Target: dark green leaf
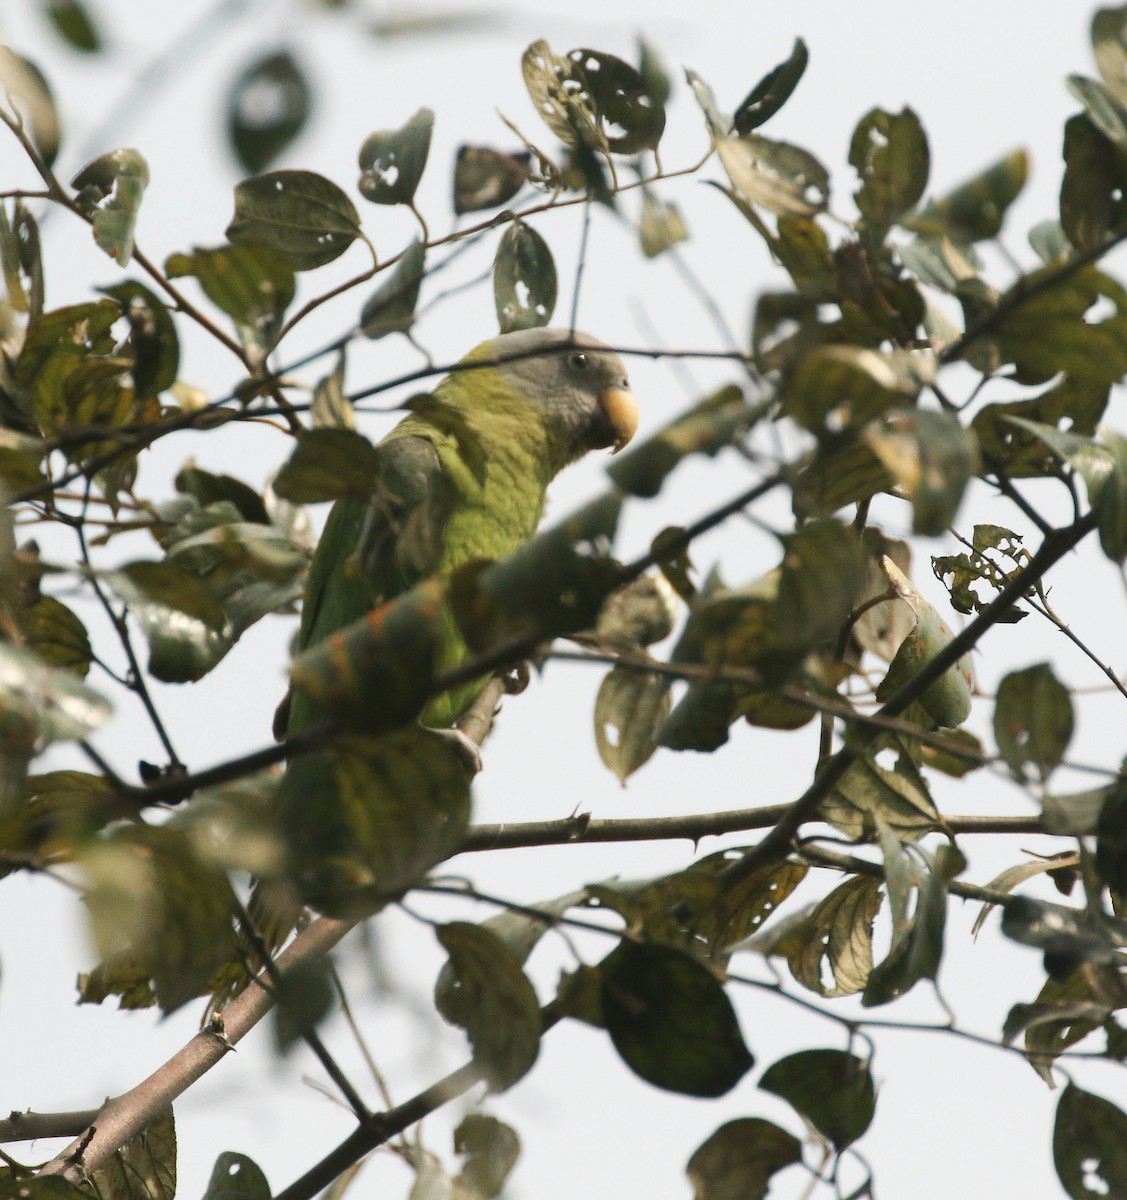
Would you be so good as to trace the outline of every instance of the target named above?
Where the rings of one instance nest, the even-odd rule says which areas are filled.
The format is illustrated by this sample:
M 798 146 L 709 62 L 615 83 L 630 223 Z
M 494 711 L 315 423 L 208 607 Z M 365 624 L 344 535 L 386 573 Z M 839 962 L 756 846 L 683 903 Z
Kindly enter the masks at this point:
M 81 0 L 46 0 L 46 13 L 56 31 L 72 49 L 85 53 L 95 53 L 103 48 L 102 38 L 85 5 Z
M 1119 228 L 1127 218 L 1127 199 L 1123 193 L 1127 181 L 1127 147 L 1115 143 L 1083 113 L 1069 119 L 1065 124 L 1063 152 L 1065 167 L 1060 194 L 1060 224 L 1067 241 L 1080 252 L 1092 251 L 1103 245 L 1111 232 Z
M 916 616 L 916 626 L 901 645 L 884 679 L 877 689 L 877 699 L 883 701 L 894 694 L 911 679 L 951 641 L 954 635 L 936 611 L 923 597 L 889 557 L 885 555 L 882 564 L 893 586 L 901 598 L 909 604 Z M 970 656 L 965 655 L 924 692 L 919 702 L 939 727 L 953 728 L 961 724 L 969 715 L 973 673 Z
M 630 494 L 647 498 L 657 495 L 667 477 L 686 456 L 697 453 L 714 457 L 722 449 L 733 444 L 751 425 L 759 414 L 747 401 L 741 388 L 729 384 L 703 399 L 644 442 L 619 455 L 606 469 L 617 486 Z
M 705 1097 L 719 1096 L 729 1092 L 751 1067 L 754 1061 L 742 1038 L 733 1008 L 718 979 L 702 964 L 687 953 L 668 946 L 623 941 L 602 964 L 602 1007 L 608 1031 L 622 1059 L 636 1074 L 656 1086 L 682 1094 Z
M 308 120 L 312 99 L 311 88 L 301 67 L 290 52 L 283 50 L 262 56 L 245 68 L 232 86 L 227 103 L 227 133 L 229 141 L 242 167 L 250 174 L 259 174 L 285 151 L 297 137 Z
M 1124 7 L 1098 9 L 1093 16 L 1090 33 L 1093 50 L 1099 72 L 1105 84 L 1120 103 L 1127 103 L 1127 23 L 1124 19 Z
M 508 1176 L 520 1155 L 521 1146 L 519 1136 L 512 1127 L 494 1117 L 481 1113 L 469 1113 L 462 1120 L 454 1132 L 454 1145 L 456 1153 L 467 1158 L 455 1182 L 474 1196 L 488 1200 L 501 1194 Z
M 136 281 L 129 281 L 99 290 L 118 301 L 130 326 L 129 346 L 133 354 L 132 376 L 136 395 L 144 397 L 155 396 L 175 384 L 179 367 L 179 345 L 173 318 L 165 304 L 149 289 Z
M 337 259 L 360 234 L 359 214 L 349 198 L 338 186 L 320 175 L 307 171 L 285 170 L 272 172 L 243 181 L 235 188 L 235 215 L 225 233 L 229 240 L 238 243 L 260 243 L 284 254 L 298 271 L 314 269 Z
M 150 980 L 161 1008 L 168 1014 L 196 996 L 208 994 L 211 975 L 237 952 L 232 924 L 234 898 L 225 871 L 194 854 L 189 841 L 181 832 L 167 827 L 125 826 L 85 849 L 80 859 L 85 881 L 84 901 L 89 911 L 96 945 L 104 962 L 123 961 L 140 966 Z
M 522 58 L 522 70 L 528 93 L 538 113 L 556 136 L 568 146 L 621 154 L 637 154 L 657 146 L 664 130 L 665 114 L 663 102 L 649 90 L 645 79 L 633 66 L 612 55 L 585 48 L 571 50 L 565 58 L 555 54 L 544 40 L 529 45 Z
M 233 1152 L 223 1152 L 216 1160 L 203 1200 L 270 1200 L 271 1194 L 269 1185 L 262 1171 L 249 1157 Z
M 380 736 L 351 736 L 337 740 L 331 749 L 306 754 L 290 764 L 279 791 L 282 828 L 288 844 L 294 878 L 306 899 L 320 910 L 343 918 L 372 912 L 418 881 L 431 867 L 449 857 L 460 845 L 469 817 L 469 787 L 464 766 L 456 746 L 436 732 L 418 725 Z
M 769 1067 L 760 1080 L 759 1087 L 781 1097 L 789 1103 L 840 1151 L 863 1135 L 871 1123 L 875 1109 L 875 1088 L 867 1063 L 844 1051 L 815 1049 L 792 1054 Z
M 1127 1193 L 1127 1116 L 1117 1106 L 1098 1096 L 1083 1091 L 1070 1083 L 1065 1089 L 1059 1101 L 1053 1135 L 1054 1163 L 1061 1182 L 1071 1200 L 1103 1199 Z
M 1067 78 L 1066 84 L 1069 91 L 1084 107 L 1094 126 L 1120 148 L 1127 149 L 1127 114 L 1104 83 L 1074 73 Z
M 794 91 L 806 68 L 808 60 L 808 50 L 802 38 L 796 38 L 792 51 L 788 59 L 778 65 L 759 81 L 738 107 L 734 115 L 734 128 L 737 135 L 742 136 L 761 126 L 782 107 Z
M 657 745 L 675 751 L 691 750 L 705 753 L 714 751 L 728 741 L 730 725 L 738 718 L 737 704 L 741 691 L 733 684 L 719 682 L 714 684 L 704 683 L 690 685 L 657 732 Z
M 772 1122 L 759 1118 L 739 1118 L 723 1124 L 694 1152 L 685 1169 L 694 1188 L 694 1200 L 765 1200 L 772 1176 L 787 1166 L 801 1162 L 802 1142 Z
M 324 958 L 300 963 L 285 972 L 275 985 L 274 993 L 276 1005 L 273 1011 L 273 1031 L 275 1047 L 280 1054 L 286 1054 L 310 1031 L 315 1030 L 333 1008 L 336 998 L 336 992 Z
M 638 70 L 644 82 L 646 90 L 659 104 L 666 105 L 672 92 L 672 83 L 658 53 L 645 37 L 638 37 L 639 61 Z
M 346 496 L 369 499 L 379 475 L 379 450 L 358 432 L 346 429 L 323 428 L 310 430 L 301 434 L 291 457 L 279 472 L 274 482 L 274 492 L 284 499 L 303 504 L 339 499 Z
M 473 1050 L 474 1061 L 484 1071 L 490 1092 L 503 1092 L 522 1078 L 532 1067 L 538 1056 L 543 1023 L 534 989 L 507 947 L 487 929 L 461 921 L 437 928 L 436 935 L 450 956 L 452 978 L 446 978 L 449 986 L 435 997 L 441 1016 L 466 1030 Z
M 173 254 L 165 264 L 169 277 L 194 276 L 209 299 L 233 319 L 243 344 L 262 357 L 271 349 L 286 309 L 293 299 L 295 288 L 294 270 L 286 254 L 265 244 L 248 243 L 227 245 L 212 249 L 195 248 L 191 254 Z
M 44 294 L 43 272 L 38 224 L 22 200 L 18 198 L 12 201 L 12 215 L 9 221 L 6 206 L 0 201 L 0 261 L 7 290 L 9 303 L 15 311 L 28 314 L 33 322 L 42 313 Z
M 425 268 L 425 244 L 416 239 L 402 254 L 389 275 L 363 306 L 360 319 L 361 331 L 369 339 L 377 339 L 391 332 L 407 332 L 413 324 L 419 291 Z
M 1002 228 L 1006 210 L 1024 187 L 1028 171 L 1028 154 L 1023 150 L 1015 150 L 942 198 L 926 205 L 923 210 L 904 224 L 922 233 L 945 234 L 957 242 L 974 242 L 996 237 Z
M 203 506 L 226 500 L 235 505 L 244 520 L 266 525 L 271 522 L 261 495 L 247 484 L 227 474 L 214 474 L 193 465 L 188 465 L 180 470 L 174 479 L 176 490 L 183 494 L 193 496 Z
M 803 657 L 807 651 L 836 640 L 862 586 L 864 574 L 864 559 L 860 541 L 853 530 L 831 519 L 807 522 L 797 533 L 783 536 L 783 558 L 779 577 L 774 634 L 781 649 L 790 656 Z
M 903 408 L 886 413 L 864 430 L 865 441 L 913 505 L 913 532 L 925 536 L 940 536 L 953 523 L 965 489 L 979 469 L 978 445 L 974 433 L 965 429 L 951 413 Z
M 754 133 L 738 138 L 726 137 L 717 144 L 717 154 L 737 194 L 747 205 L 762 207 L 779 216 L 809 217 L 826 209 L 829 199 L 829 175 L 821 163 L 804 149 L 787 143 L 769 140 Z
M 920 199 L 926 186 L 929 172 L 929 149 L 926 135 L 915 112 L 906 108 L 896 115 L 874 107 L 859 123 L 852 137 L 848 160 L 858 173 L 862 185 L 855 195 L 857 206 L 865 220 L 880 230 L 891 226 Z
M 60 131 L 57 109 L 47 80 L 33 62 L 16 54 L 6 46 L 0 46 L 0 85 L 14 103 L 24 118 L 30 138 L 47 165 L 52 167 L 57 156 L 60 143 Z
M 83 1191 L 60 1176 L 39 1175 L 32 1177 L 10 1173 L 10 1168 L 4 1168 L 5 1174 L 0 1176 L 0 1200 L 88 1200 L 88 1193 Z
M 371 202 L 384 205 L 413 204 L 414 196 L 427 162 L 434 122 L 434 114 L 429 108 L 420 108 L 400 129 L 375 132 L 366 139 L 359 152 L 360 176 L 358 186 L 362 195 Z
M 622 783 L 649 760 L 657 748 L 656 736 L 671 709 L 670 680 L 642 669 L 619 665 L 604 677 L 596 698 L 594 713 L 595 738 L 600 758 Z
M 1121 780 L 1106 794 L 1100 809 L 1097 830 L 1096 865 L 1103 882 L 1119 893 L 1127 895 L 1127 781 Z
M 458 150 L 455 163 L 453 207 L 456 215 L 498 207 L 512 199 L 531 175 L 531 156 L 527 151 L 505 152 L 482 146 L 461 145 Z
M 195 681 L 207 674 L 229 650 L 233 640 L 224 609 L 210 587 L 196 575 L 175 562 L 133 562 L 107 575 L 107 583 L 127 602 L 131 614 L 141 627 L 150 648 L 149 672 L 157 679 L 178 683 Z
M 82 622 L 73 611 L 53 597 L 41 595 L 17 614 L 17 622 L 27 646 L 52 666 L 71 669 L 80 677 L 85 677 L 92 661 L 92 651 L 88 635 Z
M 142 196 L 149 182 L 149 167 L 139 151 L 132 149 L 118 149 L 101 156 L 85 166 L 72 180 L 72 186 L 77 189 L 75 200 L 81 210 L 92 222 L 96 244 L 123 267 L 132 257 L 135 225 Z
M 1067 688 L 1057 679 L 1046 662 L 1007 675 L 999 685 L 994 714 L 994 731 L 1000 754 L 1018 779 L 1027 778 L 1027 768 L 1032 767 L 1043 784 L 1062 760 L 1072 736 L 1074 722 L 1071 698 Z
M 824 436 L 826 432 L 858 427 L 894 408 L 899 409 L 913 402 L 920 389 L 919 364 L 903 352 L 884 353 L 859 346 L 826 345 L 817 347 L 805 354 L 783 382 L 780 396 L 785 413 L 817 435 Z
M 1001 928 L 1005 935 L 1023 944 L 1035 947 L 1044 951 L 1047 971 L 1056 978 L 1064 978 L 1079 963 L 1107 964 L 1116 961 L 1118 942 L 1110 931 L 1095 924 L 1080 910 L 1036 900 L 1026 896 L 1016 896 L 1003 909 Z
M 548 325 L 555 307 L 558 289 L 556 268 L 548 245 L 536 231 L 519 220 L 514 220 L 500 240 L 493 268 L 493 285 L 495 305 L 501 333 Z

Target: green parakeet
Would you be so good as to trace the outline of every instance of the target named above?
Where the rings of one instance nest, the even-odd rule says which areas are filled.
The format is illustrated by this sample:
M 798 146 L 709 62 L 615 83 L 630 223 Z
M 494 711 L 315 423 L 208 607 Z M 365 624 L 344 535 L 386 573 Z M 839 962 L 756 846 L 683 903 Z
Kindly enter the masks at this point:
M 434 573 L 450 572 L 471 559 L 502 559 L 533 535 L 542 517 L 547 486 L 560 470 L 593 449 L 624 447 L 637 427 L 637 408 L 622 361 L 596 339 L 562 329 L 534 328 L 501 335 L 477 346 L 462 363 L 501 361 L 493 365 L 453 371 L 431 393 L 410 403 L 411 413 L 378 444 L 379 471 L 370 500 L 348 499 L 335 503 L 310 566 L 298 644 L 303 651 Z M 422 713 L 425 724 L 449 727 L 472 702 L 485 682 L 480 680 L 434 699 Z M 470 653 L 451 620 L 444 631 L 439 667 L 443 672 L 464 663 Z M 319 714 L 310 699 L 299 691 L 292 695 L 286 732 L 298 732 Z

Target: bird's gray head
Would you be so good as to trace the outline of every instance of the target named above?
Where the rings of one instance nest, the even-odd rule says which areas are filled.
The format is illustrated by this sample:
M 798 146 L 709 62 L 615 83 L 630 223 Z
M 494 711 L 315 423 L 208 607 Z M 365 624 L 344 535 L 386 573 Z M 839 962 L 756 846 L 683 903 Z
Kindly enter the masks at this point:
M 615 453 L 631 440 L 638 425 L 638 411 L 622 360 L 602 342 L 589 335 L 558 328 L 534 328 L 502 334 L 480 348 L 489 357 L 502 361 L 497 369 L 523 393 L 545 403 L 577 458 L 588 450 L 612 447 Z

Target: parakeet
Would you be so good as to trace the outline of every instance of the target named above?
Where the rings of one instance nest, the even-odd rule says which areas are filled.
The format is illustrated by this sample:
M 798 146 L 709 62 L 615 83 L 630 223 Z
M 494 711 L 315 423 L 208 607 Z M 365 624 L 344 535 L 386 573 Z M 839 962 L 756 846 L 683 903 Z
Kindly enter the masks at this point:
M 639 415 L 622 360 L 595 338 L 563 329 L 534 328 L 503 334 L 479 345 L 429 394 L 408 402 L 412 412 L 378 444 L 379 471 L 370 500 L 348 499 L 335 503 L 311 564 L 303 606 L 298 648 L 306 649 L 432 574 L 450 572 L 473 558 L 502 559 L 533 535 L 541 521 L 547 486 L 560 470 L 593 449 L 621 449 L 634 434 Z M 484 680 L 435 698 L 425 709 L 422 720 L 432 726 L 450 726 L 475 698 Z M 466 661 L 470 654 L 451 620 L 444 634 L 439 670 L 446 671 Z M 286 732 L 298 732 L 318 715 L 310 699 L 298 691 L 292 697 Z

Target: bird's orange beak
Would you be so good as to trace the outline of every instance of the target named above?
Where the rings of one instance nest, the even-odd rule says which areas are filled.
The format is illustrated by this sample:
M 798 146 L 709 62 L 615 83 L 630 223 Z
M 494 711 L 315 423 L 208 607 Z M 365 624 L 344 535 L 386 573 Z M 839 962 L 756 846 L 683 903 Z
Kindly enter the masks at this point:
M 612 454 L 617 453 L 629 443 L 637 430 L 639 419 L 639 412 L 636 399 L 631 391 L 623 387 L 610 387 L 599 396 L 599 405 L 614 435 Z

